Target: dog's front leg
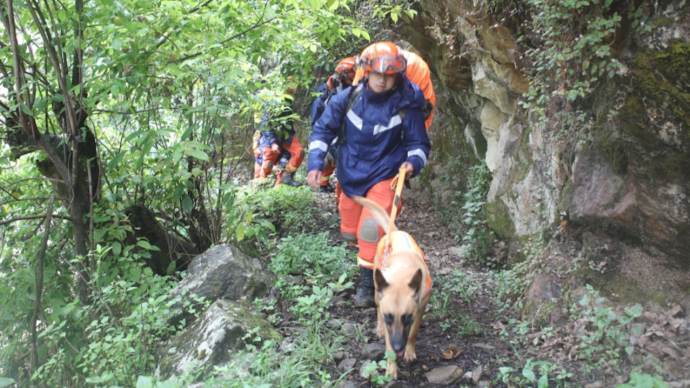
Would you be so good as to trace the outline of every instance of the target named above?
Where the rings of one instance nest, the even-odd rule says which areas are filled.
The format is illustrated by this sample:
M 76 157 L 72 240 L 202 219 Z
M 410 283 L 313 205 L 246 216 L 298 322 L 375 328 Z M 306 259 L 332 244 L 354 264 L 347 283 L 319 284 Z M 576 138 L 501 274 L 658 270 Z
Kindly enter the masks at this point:
M 386 376 L 390 375 L 393 380 L 397 380 L 397 376 L 398 370 L 396 361 L 387 360 L 387 365 Z M 393 349 L 390 342 L 388 330 L 384 328 L 386 347 L 386 353 L 393 352 Z
M 428 300 L 426 297 L 418 307 L 413 323 L 410 329 L 410 334 L 409 334 L 404 357 L 405 361 L 411 361 L 416 360 L 416 341 L 418 333 L 422 320 Z
M 386 330 L 383 317 L 381 311 L 378 307 L 378 304 L 377 307 L 377 324 L 376 335 L 380 338 L 384 336 L 386 332 Z

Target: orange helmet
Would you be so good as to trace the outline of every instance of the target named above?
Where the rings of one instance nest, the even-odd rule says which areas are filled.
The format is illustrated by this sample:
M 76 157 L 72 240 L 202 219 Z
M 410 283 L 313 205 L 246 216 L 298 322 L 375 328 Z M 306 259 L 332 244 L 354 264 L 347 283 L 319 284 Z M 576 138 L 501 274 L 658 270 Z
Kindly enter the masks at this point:
M 336 67 L 336 73 L 338 79 L 346 78 L 353 79 L 355 75 L 355 61 L 356 61 L 355 57 L 348 57 L 341 60 Z
M 357 67 L 362 66 L 366 72 L 372 71 L 378 73 L 392 74 L 397 73 L 401 73 L 405 71 L 407 63 L 399 48 L 394 43 L 386 42 L 377 42 L 367 47 L 362 53 L 358 59 Z

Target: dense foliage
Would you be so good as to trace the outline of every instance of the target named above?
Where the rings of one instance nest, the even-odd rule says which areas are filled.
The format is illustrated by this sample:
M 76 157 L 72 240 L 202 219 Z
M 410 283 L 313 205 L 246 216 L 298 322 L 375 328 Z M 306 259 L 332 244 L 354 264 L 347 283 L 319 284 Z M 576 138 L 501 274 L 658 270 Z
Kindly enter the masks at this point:
M 166 296 L 170 286 L 167 276 L 184 267 L 183 250 L 202 251 L 215 244 L 243 238 L 249 229 L 253 236 L 273 233 L 270 223 L 253 223 L 253 212 L 236 206 L 237 184 L 256 116 L 278 106 L 289 74 L 299 86 L 310 83 L 314 66 L 333 61 L 323 50 L 336 43 L 366 37 L 355 20 L 337 13 L 348 1 L 335 0 L 203 1 L 77 0 L 73 2 L 21 0 L 0 3 L 2 22 L 2 90 L 0 100 L 4 130 L 0 154 L 0 375 L 15 379 L 19 385 L 83 386 L 87 381 L 95 386 L 133 386 L 138 375 L 152 373 L 151 345 L 171 332 L 164 322 L 171 305 Z M 143 227 L 132 224 L 148 215 L 140 209 L 151 209 L 158 221 Z

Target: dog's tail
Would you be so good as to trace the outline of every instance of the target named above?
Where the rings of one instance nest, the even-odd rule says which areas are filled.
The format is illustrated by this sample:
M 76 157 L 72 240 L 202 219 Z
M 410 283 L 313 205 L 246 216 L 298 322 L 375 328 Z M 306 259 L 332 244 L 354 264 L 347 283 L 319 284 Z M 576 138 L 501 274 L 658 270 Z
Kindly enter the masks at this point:
M 354 196 L 353 199 L 355 202 L 367 208 L 372 213 L 379 224 L 384 230 L 387 235 L 389 232 L 398 231 L 397 227 L 393 225 L 393 230 L 389 231 L 390 217 L 388 213 L 380 205 L 373 201 L 363 197 L 359 196 Z

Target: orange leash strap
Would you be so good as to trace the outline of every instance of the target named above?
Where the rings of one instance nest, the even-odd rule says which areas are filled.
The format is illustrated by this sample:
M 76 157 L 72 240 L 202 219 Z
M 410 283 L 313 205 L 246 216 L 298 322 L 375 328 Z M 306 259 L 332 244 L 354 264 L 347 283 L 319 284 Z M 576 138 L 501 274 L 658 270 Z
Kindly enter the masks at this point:
M 401 166 L 399 174 L 391 183 L 391 187 L 396 184 L 395 195 L 391 212 L 388 233 L 389 235 L 392 230 L 397 213 L 399 205 L 400 205 L 401 195 L 403 188 L 406 172 L 406 168 L 402 167 Z

